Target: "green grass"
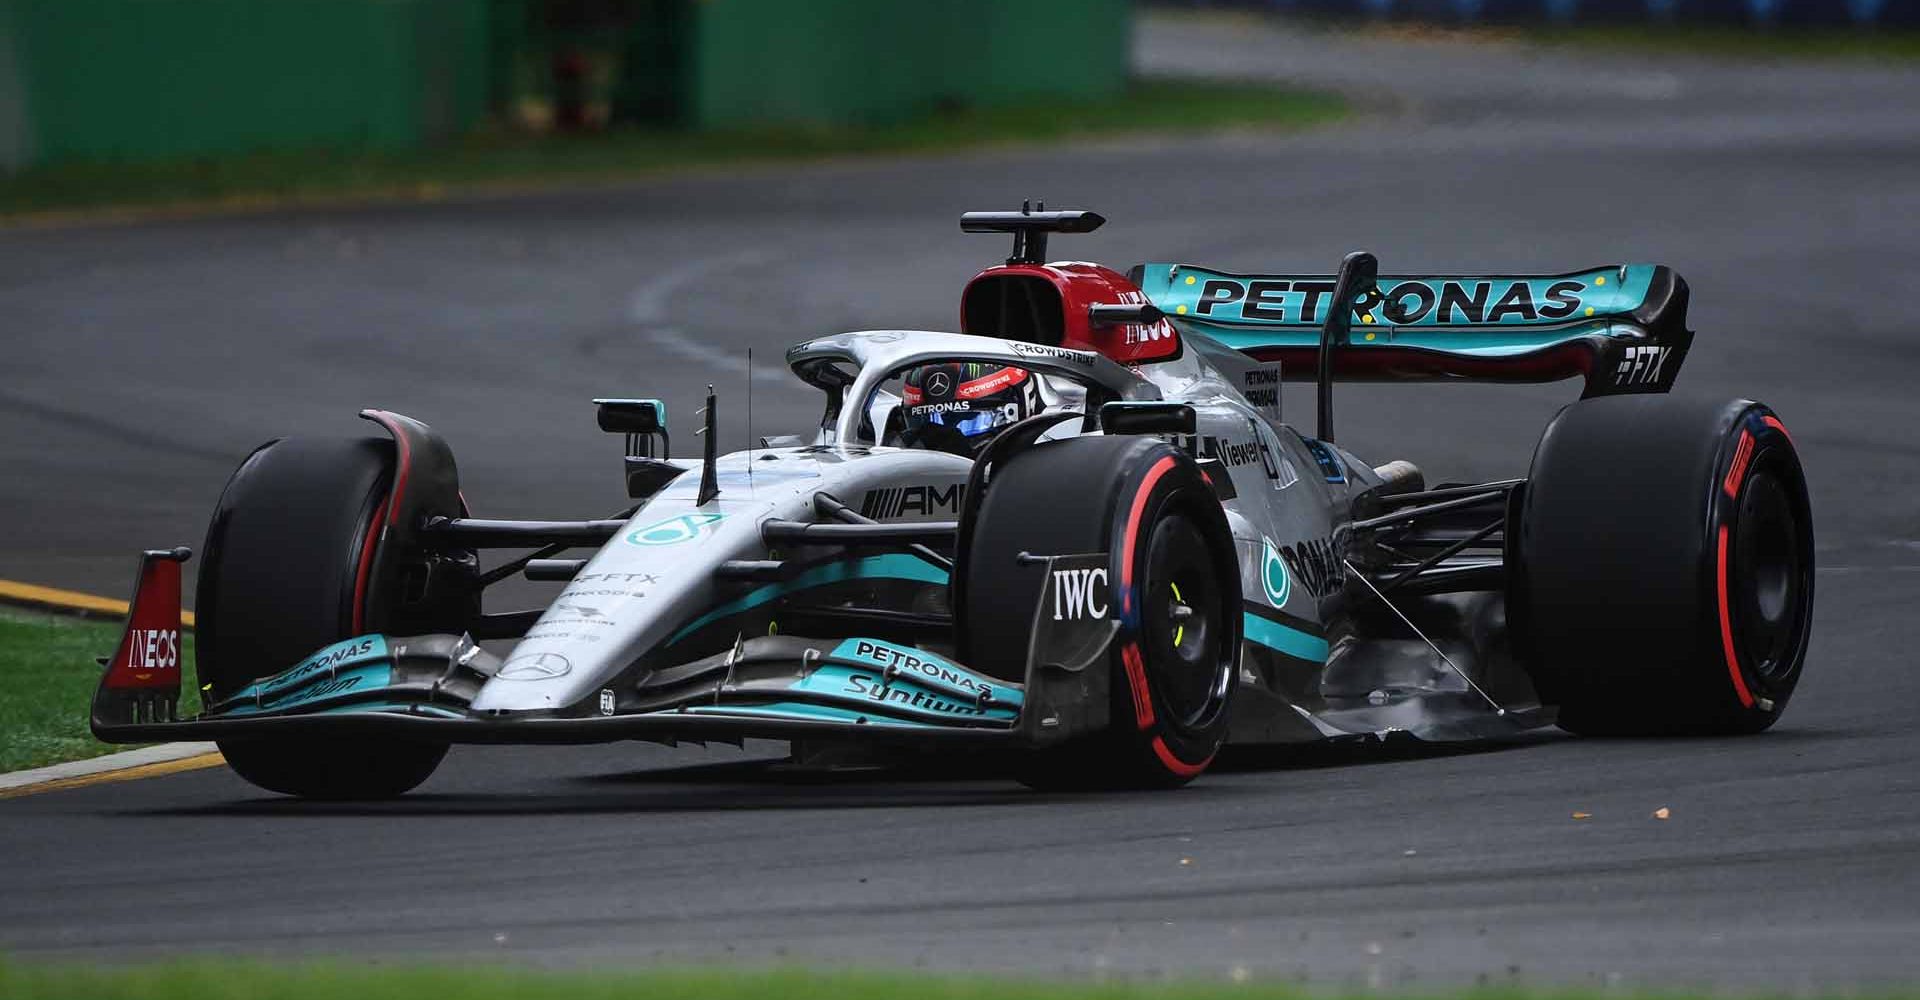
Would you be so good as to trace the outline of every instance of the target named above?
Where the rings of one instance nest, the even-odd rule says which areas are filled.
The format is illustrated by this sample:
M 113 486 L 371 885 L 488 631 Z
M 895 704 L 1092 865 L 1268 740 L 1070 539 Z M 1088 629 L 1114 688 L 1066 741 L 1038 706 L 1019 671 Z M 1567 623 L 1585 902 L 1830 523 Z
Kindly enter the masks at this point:
M 0 610 L 0 704 L 0 773 L 108 753 L 127 748 L 95 741 L 88 729 L 89 706 L 102 671 L 95 658 L 113 654 L 124 626 L 119 622 L 92 621 Z M 199 702 L 190 667 L 185 674 L 179 713 L 184 717 L 199 711 Z M 192 634 L 183 634 L 183 658 L 191 665 Z M 0 998 L 10 995 L 0 986 Z
M 457 189 L 528 186 L 626 178 L 658 171 L 703 166 L 815 159 L 856 154 L 933 152 L 1004 143 L 1050 142 L 1085 136 L 1148 132 L 1188 132 L 1240 127 L 1299 128 L 1339 118 L 1347 107 L 1336 95 L 1251 84 L 1136 80 L 1122 97 L 1106 100 L 1040 103 L 941 112 L 901 123 L 861 127 L 787 128 L 701 132 L 632 129 L 582 136 L 482 135 L 443 149 L 403 155 L 342 152 L 267 153 L 158 164 L 80 163 L 34 168 L 0 178 L 0 217 L 78 210 L 265 204 L 356 198 L 432 198 Z
M 0 963 L 0 996 L 13 1000 L 314 1000 L 343 997 L 365 1000 L 610 1000 L 617 997 L 656 1000 L 1270 1000 L 1298 1000 L 1329 995 L 1279 983 L 1189 980 L 1171 981 L 1051 982 L 1002 978 L 845 972 L 686 970 L 622 972 L 542 972 L 490 965 L 464 969 L 326 964 L 295 965 L 202 961 L 109 969 Z M 1617 992 L 1506 989 L 1412 993 L 1463 1000 L 1596 1000 L 1634 996 Z M 1368 998 L 1396 995 L 1372 990 Z

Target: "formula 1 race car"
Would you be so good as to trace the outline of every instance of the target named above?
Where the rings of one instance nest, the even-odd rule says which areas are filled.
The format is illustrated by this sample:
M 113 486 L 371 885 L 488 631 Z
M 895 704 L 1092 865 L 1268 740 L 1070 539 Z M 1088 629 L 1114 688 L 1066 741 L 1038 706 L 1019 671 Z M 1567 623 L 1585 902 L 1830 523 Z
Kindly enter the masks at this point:
M 1398 734 L 1439 741 L 1482 739 L 1553 724 L 1583 735 L 1756 733 L 1777 720 L 1799 681 L 1809 635 L 1815 569 L 1807 488 L 1792 439 L 1775 413 L 1755 401 L 1697 401 L 1667 395 L 1689 347 L 1686 283 L 1666 266 L 1618 265 L 1545 276 L 1382 277 L 1368 253 L 1349 254 L 1334 276 L 1238 275 L 1182 264 L 1143 264 L 1124 274 L 1090 263 L 1045 263 L 1048 235 L 1092 231 L 1098 214 L 1025 210 L 964 215 L 963 231 L 1012 234 L 1014 255 L 966 285 L 960 334 L 887 330 L 824 336 L 789 349 L 787 364 L 826 401 L 817 429 L 717 455 L 710 387 L 700 459 L 673 458 L 663 405 L 646 399 L 597 399 L 599 428 L 625 437 L 628 509 L 601 521 L 502 521 L 469 516 L 449 447 L 425 424 L 379 409 L 361 412 L 384 436 L 275 439 L 249 455 L 227 483 L 208 530 L 197 588 L 199 716 L 178 720 L 181 549 L 146 552 L 128 628 L 92 703 L 92 731 L 110 743 L 212 738 L 240 776 L 274 791 L 329 799 L 396 795 L 425 780 L 453 744 L 786 739 L 804 747 L 995 748 L 1026 783 L 1047 788 L 1178 786 L 1204 771 L 1224 743 L 1284 743 Z M 1369 464 L 1334 444 L 1332 387 L 1341 380 L 1547 381 L 1579 375 L 1586 390 L 1545 428 L 1524 480 L 1431 486 L 1408 461 Z M 482 590 L 515 574 L 565 585 L 543 610 L 483 613 Z M 1313 434 L 1278 419 L 1283 381 L 1316 385 Z M 483 569 L 482 549 L 533 550 Z

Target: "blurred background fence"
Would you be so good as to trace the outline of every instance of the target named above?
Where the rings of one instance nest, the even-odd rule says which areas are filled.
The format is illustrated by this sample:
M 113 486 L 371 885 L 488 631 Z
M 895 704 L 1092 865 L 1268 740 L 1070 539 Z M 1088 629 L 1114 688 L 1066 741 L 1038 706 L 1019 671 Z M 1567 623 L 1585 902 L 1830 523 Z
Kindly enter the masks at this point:
M 577 0 L 0 0 L 0 169 L 80 160 L 149 161 L 294 148 L 418 149 L 491 123 L 533 129 L 588 130 L 624 125 L 718 128 L 770 124 L 806 126 L 881 123 L 944 108 L 976 107 L 1039 98 L 1096 98 L 1116 95 L 1127 82 L 1130 0 Z

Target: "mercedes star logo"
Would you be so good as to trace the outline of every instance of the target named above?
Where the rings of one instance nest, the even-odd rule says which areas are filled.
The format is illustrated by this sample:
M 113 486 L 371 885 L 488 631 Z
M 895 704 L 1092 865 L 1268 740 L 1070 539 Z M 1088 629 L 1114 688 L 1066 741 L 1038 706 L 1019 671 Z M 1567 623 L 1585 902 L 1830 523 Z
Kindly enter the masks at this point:
M 516 656 L 505 662 L 497 674 L 499 679 L 532 681 L 554 678 L 567 674 L 571 667 L 570 660 L 557 653 L 542 652 Z
M 930 395 L 936 397 L 944 397 L 950 394 L 952 388 L 950 376 L 944 372 L 933 372 L 927 380 L 927 390 Z

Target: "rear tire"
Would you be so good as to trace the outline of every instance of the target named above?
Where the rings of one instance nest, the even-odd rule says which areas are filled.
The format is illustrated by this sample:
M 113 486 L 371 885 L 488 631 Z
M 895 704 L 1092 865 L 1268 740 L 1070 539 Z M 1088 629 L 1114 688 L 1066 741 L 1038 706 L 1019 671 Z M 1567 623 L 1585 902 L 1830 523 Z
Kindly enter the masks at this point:
M 1761 732 L 1780 716 L 1800 679 L 1810 633 L 1814 580 L 1813 532 L 1805 478 L 1792 440 L 1770 409 L 1751 401 L 1703 402 L 1660 394 L 1588 399 L 1565 408 L 1549 426 L 1536 450 L 1512 540 L 1509 604 L 1518 650 L 1544 701 L 1559 705 L 1561 727 L 1588 735 L 1706 735 Z
M 285 670 L 320 648 L 367 631 L 364 601 L 372 552 L 369 534 L 376 533 L 393 480 L 394 446 L 385 439 L 288 439 L 271 441 L 250 455 L 226 484 L 209 527 L 197 589 L 197 667 L 210 703 L 258 679 Z M 301 737 L 220 739 L 219 748 L 234 771 L 258 787 L 290 795 L 328 799 L 383 798 L 403 794 L 430 776 L 448 751 L 445 743 L 362 737 L 349 742 Z
M 1044 565 L 1020 565 L 1018 555 L 1108 553 L 1109 612 L 1122 622 L 1109 656 L 1112 725 L 1107 732 L 1030 755 L 1018 773 L 1024 784 L 1049 790 L 1180 786 L 1204 771 L 1225 738 L 1236 679 L 1241 630 L 1240 580 L 1231 535 L 1218 500 L 1190 458 L 1155 438 L 1083 437 L 1035 445 L 997 464 L 962 546 L 958 618 L 963 662 L 995 677 L 1022 682 L 1034 615 L 1046 582 Z M 1176 619 L 1175 604 L 1191 612 Z

